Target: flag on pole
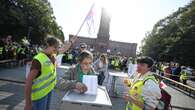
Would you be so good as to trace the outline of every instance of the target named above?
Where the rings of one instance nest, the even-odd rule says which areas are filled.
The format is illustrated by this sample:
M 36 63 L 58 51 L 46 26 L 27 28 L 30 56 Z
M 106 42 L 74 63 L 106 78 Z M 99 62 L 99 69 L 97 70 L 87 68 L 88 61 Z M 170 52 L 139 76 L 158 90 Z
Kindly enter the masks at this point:
M 95 10 L 94 9 L 94 4 L 93 4 L 88 14 L 87 15 L 87 16 L 85 21 L 87 25 L 88 33 L 88 34 L 92 35 L 91 34 L 95 33 L 94 19 Z
M 94 23 L 98 23 L 97 20 L 97 12 L 96 11 L 98 10 L 96 10 L 94 5 L 96 4 L 93 3 L 84 20 L 81 25 L 76 34 L 76 36 L 81 32 L 82 33 L 89 34 L 90 35 L 94 35 L 97 27 L 94 27 L 97 25 Z M 85 32 L 84 30 L 87 30 L 89 32 L 85 33 Z M 82 31 L 82 30 L 84 27 L 85 29 Z

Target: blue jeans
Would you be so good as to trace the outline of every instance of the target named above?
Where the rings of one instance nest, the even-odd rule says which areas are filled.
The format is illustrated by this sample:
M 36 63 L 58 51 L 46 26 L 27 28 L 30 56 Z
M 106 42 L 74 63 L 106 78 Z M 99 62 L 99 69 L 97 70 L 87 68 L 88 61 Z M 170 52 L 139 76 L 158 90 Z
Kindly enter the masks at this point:
M 49 110 L 49 108 L 51 100 L 52 90 L 50 93 L 41 99 L 37 100 L 32 102 L 33 110 Z

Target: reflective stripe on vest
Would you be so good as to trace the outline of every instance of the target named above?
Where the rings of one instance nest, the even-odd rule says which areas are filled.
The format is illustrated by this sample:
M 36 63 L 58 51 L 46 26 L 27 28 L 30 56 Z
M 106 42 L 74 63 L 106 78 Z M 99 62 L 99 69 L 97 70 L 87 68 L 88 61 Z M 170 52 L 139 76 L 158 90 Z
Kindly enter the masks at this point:
M 115 63 L 114 59 L 113 61 L 112 59 L 111 64 L 114 65 Z
M 42 98 L 48 94 L 55 87 L 56 83 L 56 71 L 55 66 L 48 57 L 48 56 L 43 53 L 40 53 L 33 58 L 37 60 L 40 62 L 41 66 L 41 75 L 37 78 L 33 80 L 32 89 L 31 98 L 33 101 L 38 100 Z
M 72 54 L 68 54 L 68 60 L 72 60 L 73 57 Z
M 137 101 L 144 102 L 144 100 L 142 96 L 142 89 L 144 85 L 145 81 L 149 80 L 150 79 L 151 79 L 157 83 L 158 83 L 158 82 L 153 75 L 150 75 L 146 76 L 143 80 L 139 80 L 133 83 L 130 89 L 129 93 L 131 97 L 135 97 L 135 98 L 139 100 Z M 126 106 L 126 110 L 130 109 L 131 110 L 142 110 L 142 109 L 133 103 L 129 102 L 128 103 Z
M 3 54 L 3 47 L 0 47 L 0 55 Z
M 119 66 L 119 60 L 115 60 L 115 65 L 116 67 Z
M 57 79 L 55 78 L 53 78 L 53 79 L 45 84 L 39 88 L 36 88 L 32 90 L 32 94 L 33 93 L 37 92 L 47 87 L 51 84 Z
M 44 77 L 39 79 L 35 79 L 33 83 L 33 85 L 37 84 L 44 81 L 45 80 L 46 80 L 52 76 L 52 73 L 50 73 Z

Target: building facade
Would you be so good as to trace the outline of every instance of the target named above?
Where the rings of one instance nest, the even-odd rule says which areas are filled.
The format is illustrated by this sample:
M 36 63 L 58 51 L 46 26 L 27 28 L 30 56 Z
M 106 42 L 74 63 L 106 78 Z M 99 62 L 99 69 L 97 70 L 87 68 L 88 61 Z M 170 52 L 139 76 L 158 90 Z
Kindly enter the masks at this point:
M 109 29 L 110 31 L 110 20 L 111 20 L 109 15 L 107 11 L 103 8 L 102 9 L 100 24 L 99 29 L 97 36 L 97 38 L 90 38 L 86 36 L 77 36 L 78 38 L 76 42 L 73 46 L 74 47 L 79 47 L 79 44 L 82 43 L 86 43 L 89 47 L 87 48 L 91 49 L 95 50 L 94 51 L 102 53 L 106 53 L 108 52 L 113 55 L 117 55 L 119 54 L 123 56 L 133 57 L 137 56 L 136 55 L 137 44 L 135 43 L 128 43 L 115 41 L 111 41 L 110 38 Z M 70 39 L 75 35 L 69 35 L 69 39 Z

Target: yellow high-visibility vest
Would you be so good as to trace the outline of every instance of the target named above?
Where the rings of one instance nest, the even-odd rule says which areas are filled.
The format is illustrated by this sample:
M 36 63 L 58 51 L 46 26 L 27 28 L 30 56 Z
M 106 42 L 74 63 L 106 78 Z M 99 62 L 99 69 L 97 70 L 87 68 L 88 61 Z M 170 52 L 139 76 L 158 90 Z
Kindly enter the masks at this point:
M 31 98 L 33 101 L 38 100 L 44 97 L 45 96 L 53 90 L 56 84 L 56 67 L 49 58 L 48 56 L 41 52 L 41 53 L 38 54 L 33 58 L 39 61 L 41 65 L 41 75 L 37 78 L 33 80 L 32 90 L 31 97 Z
M 0 55 L 4 54 L 3 53 L 3 47 L 0 47 Z
M 144 100 L 142 96 L 142 89 L 144 85 L 145 81 L 149 80 L 147 79 L 151 79 L 154 80 L 157 84 L 158 82 L 153 75 L 150 75 L 146 76 L 143 80 L 139 80 L 133 83 L 130 89 L 129 94 L 131 97 L 135 97 L 137 99 L 139 100 L 137 101 L 144 102 Z M 128 109 L 133 110 L 141 110 L 143 109 L 137 106 L 137 105 L 132 102 L 128 102 L 126 106 L 126 110 L 130 110 Z

